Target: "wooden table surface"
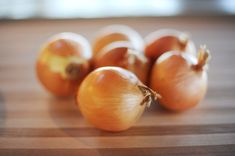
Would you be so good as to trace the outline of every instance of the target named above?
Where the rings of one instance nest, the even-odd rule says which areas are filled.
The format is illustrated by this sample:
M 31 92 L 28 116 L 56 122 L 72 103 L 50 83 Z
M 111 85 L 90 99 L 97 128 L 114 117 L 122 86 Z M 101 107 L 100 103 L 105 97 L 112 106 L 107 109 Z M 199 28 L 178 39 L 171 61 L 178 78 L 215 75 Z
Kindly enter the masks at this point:
M 136 18 L 88 20 L 45 21 L 41 20 L 21 21 L 0 21 L 0 154 L 5 156 L 10 155 L 77 155 L 75 156 L 88 155 L 92 156 L 101 155 L 109 155 L 116 156 L 123 155 L 200 155 L 235 155 L 235 18 L 231 17 L 221 17 L 201 18 L 191 17 L 169 18 Z M 165 110 L 158 106 L 153 106 L 149 109 L 147 109 L 141 119 L 130 129 L 124 132 L 118 133 L 111 133 L 98 130 L 94 128 L 84 120 L 72 99 L 63 99 L 55 98 L 44 90 L 35 77 L 35 73 L 34 66 L 39 47 L 47 37 L 56 33 L 64 31 L 70 31 L 79 33 L 85 36 L 91 41 L 96 31 L 105 25 L 118 23 L 121 24 L 126 24 L 134 28 L 144 36 L 157 29 L 164 28 L 173 28 L 190 32 L 197 46 L 205 43 L 211 51 L 212 57 L 209 70 L 209 88 L 205 99 L 196 107 L 183 113 L 173 113 Z

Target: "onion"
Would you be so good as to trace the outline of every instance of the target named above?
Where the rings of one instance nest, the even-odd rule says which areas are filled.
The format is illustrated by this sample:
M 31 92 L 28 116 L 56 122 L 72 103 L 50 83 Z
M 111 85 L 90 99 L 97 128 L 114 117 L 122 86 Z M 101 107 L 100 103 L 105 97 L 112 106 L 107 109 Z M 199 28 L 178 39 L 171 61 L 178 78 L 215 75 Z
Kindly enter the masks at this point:
M 100 30 L 96 36 L 93 46 L 93 52 L 94 56 L 98 53 L 107 45 L 113 42 L 118 41 L 128 41 L 133 47 L 135 49 L 141 52 L 145 51 L 144 50 L 144 42 L 141 36 L 133 29 L 127 26 L 123 25 L 109 25 L 111 26 L 107 26 Z
M 97 128 L 109 131 L 121 131 L 125 130 L 129 128 L 136 122 L 143 112 L 146 106 L 154 102 L 158 96 L 157 94 L 147 87 L 143 85 L 133 73 L 129 71 L 122 68 L 116 67 L 102 67 L 97 69 L 92 72 L 86 77 L 82 83 L 77 95 L 77 99 L 80 110 L 84 117 L 92 124 Z
M 170 29 L 162 29 L 149 34 L 145 39 L 146 44 L 145 51 L 145 55 L 153 60 L 156 60 L 159 56 L 168 51 L 172 51 L 174 50 L 182 52 L 188 52 L 192 54 L 192 55 L 196 55 L 196 51 L 194 43 L 190 40 L 188 35 L 187 34 L 176 30 Z
M 114 42 L 108 45 L 102 49 L 100 53 L 97 54 L 94 60 L 94 64 L 95 68 L 106 66 L 116 66 L 121 67 L 130 71 L 137 75 L 138 78 L 144 83 L 146 83 L 149 69 L 149 62 L 147 58 L 141 53 L 136 50 L 131 46 L 129 42 L 124 41 L 120 41 L 118 42 Z
M 46 44 L 42 47 L 41 52 L 37 60 L 36 64 L 36 68 L 37 76 L 40 81 L 46 89 L 52 93 L 57 96 L 70 96 L 75 94 L 78 87 L 81 82 L 84 78 L 90 71 L 90 60 L 92 55 L 91 48 L 87 40 L 83 36 L 72 33 L 61 33 L 54 36 L 48 40 Z
M 206 93 L 207 87 L 207 80 L 206 65 L 209 58 L 209 51 L 205 47 L 201 47 L 198 53 L 198 59 L 190 54 L 177 51 L 168 52 L 160 56 L 158 60 L 154 64 L 151 74 L 151 78 L 150 85 L 153 90 L 159 93 L 163 97 L 158 101 L 165 107 L 171 110 L 178 111 L 185 110 L 194 106 L 198 104 L 204 97 Z

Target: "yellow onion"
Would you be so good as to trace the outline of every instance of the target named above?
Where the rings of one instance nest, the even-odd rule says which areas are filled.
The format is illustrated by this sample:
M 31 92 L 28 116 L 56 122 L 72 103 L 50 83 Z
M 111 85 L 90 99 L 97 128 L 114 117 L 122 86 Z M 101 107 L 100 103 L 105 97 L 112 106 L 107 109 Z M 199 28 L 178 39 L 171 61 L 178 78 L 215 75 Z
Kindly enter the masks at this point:
M 106 66 L 118 66 L 133 72 L 142 82 L 146 84 L 149 68 L 149 62 L 147 58 L 141 53 L 134 49 L 133 48 L 129 42 L 123 41 L 117 41 L 119 42 L 114 42 L 108 45 L 102 49 L 100 53 L 97 54 L 95 58 L 93 63 L 94 63 L 95 68 Z
M 89 73 L 90 69 L 90 62 L 92 55 L 91 48 L 87 40 L 82 36 L 74 33 L 70 33 L 66 32 L 67 33 L 63 33 L 57 34 L 50 38 L 40 50 L 40 54 L 37 59 L 36 66 L 37 76 L 41 83 L 46 89 L 52 93 L 57 96 L 68 96 L 75 95 L 78 87 L 85 76 Z
M 135 49 L 141 52 L 143 52 L 144 48 L 144 42 L 141 36 L 133 29 L 127 26 L 123 25 L 109 25 L 100 30 L 97 34 L 94 42 L 92 48 L 93 46 L 93 52 L 94 56 L 98 53 L 107 45 L 113 42 L 120 41 L 128 41 L 133 47 Z
M 150 104 L 155 101 L 158 95 L 150 89 L 142 84 L 135 75 L 131 72 L 122 68 L 109 66 L 111 67 L 102 67 L 97 69 L 92 72 L 86 77 L 82 83 L 77 95 L 77 99 L 80 110 L 84 117 L 92 124 L 97 128 L 109 131 L 121 131 L 125 130 L 129 128 L 136 122 L 143 112 L 146 106 Z
M 196 51 L 194 43 L 191 41 L 187 33 L 182 32 L 172 29 L 162 29 L 157 31 L 156 31 L 149 34 L 145 39 L 146 44 L 145 51 L 145 55 L 153 60 L 155 60 L 161 55 L 166 52 L 175 50 L 181 52 L 187 52 L 193 54 L 191 55 L 196 55 Z
M 197 58 L 190 54 L 186 53 L 182 53 L 177 51 L 173 51 L 165 53 L 159 57 L 159 58 L 155 63 L 152 69 L 151 76 L 151 80 L 150 85 L 153 90 L 159 93 L 163 97 L 159 100 L 161 105 L 168 109 L 176 111 L 180 111 L 188 109 L 198 104 L 204 97 L 206 93 L 207 87 L 207 75 L 206 68 L 207 62 L 209 58 L 209 51 L 205 47 L 201 47 L 198 53 L 198 58 Z

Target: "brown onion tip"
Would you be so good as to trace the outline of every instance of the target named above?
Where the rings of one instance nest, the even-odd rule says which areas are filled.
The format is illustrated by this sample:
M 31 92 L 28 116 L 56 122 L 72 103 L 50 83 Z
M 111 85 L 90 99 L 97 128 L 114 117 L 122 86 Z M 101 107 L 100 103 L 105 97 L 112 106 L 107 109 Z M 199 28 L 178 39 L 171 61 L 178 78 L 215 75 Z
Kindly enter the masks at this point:
M 208 62 L 211 57 L 209 50 L 206 48 L 206 45 L 201 45 L 199 51 L 198 50 L 198 55 L 197 60 L 198 58 L 198 63 L 192 67 L 196 70 L 203 70 L 204 67 Z
M 150 107 L 150 105 L 155 104 L 156 104 L 157 98 L 161 98 L 161 95 L 158 94 L 154 91 L 148 87 L 143 85 L 138 85 L 138 87 L 144 96 L 144 97 L 141 103 L 139 104 L 141 105 L 145 105 L 145 103 L 147 107 Z
M 77 79 L 81 76 L 83 68 L 83 65 L 80 63 L 70 63 L 66 66 L 65 71 L 65 72 L 68 77 L 68 78 L 73 79 Z

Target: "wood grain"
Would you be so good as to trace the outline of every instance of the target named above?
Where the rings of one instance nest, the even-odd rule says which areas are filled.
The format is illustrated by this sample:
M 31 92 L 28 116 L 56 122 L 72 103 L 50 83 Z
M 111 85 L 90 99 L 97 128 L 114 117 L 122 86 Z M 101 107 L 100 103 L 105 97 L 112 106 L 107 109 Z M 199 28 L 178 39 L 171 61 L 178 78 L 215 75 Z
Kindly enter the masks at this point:
M 174 135 L 181 135 L 186 134 L 184 135 L 199 134 L 206 134 L 235 133 L 235 125 L 233 124 L 221 124 L 215 125 L 217 124 L 211 125 L 185 125 L 163 126 L 134 126 L 127 131 L 115 133 L 109 132 L 104 131 L 92 128 L 93 127 L 73 128 L 63 128 L 63 132 L 59 129 L 55 128 L 1 128 L 0 131 L 0 137 L 8 138 L 17 137 L 67 137 L 68 135 L 72 137 L 87 137 L 110 136 L 151 136 Z
M 194 146 L 174 147 L 170 147 L 148 148 L 122 148 L 108 149 L 110 148 L 102 149 L 14 149 L 8 150 L 4 149 L 0 149 L 0 153 L 4 154 L 5 156 L 14 155 L 33 155 L 37 156 L 41 155 L 60 156 L 68 155 L 71 156 L 77 156 L 79 152 L 79 156 L 85 156 L 89 155 L 96 156 L 121 156 L 119 155 L 128 156 L 143 156 L 156 155 L 154 156 L 161 155 L 167 156 L 174 155 L 193 155 L 194 152 L 198 155 L 213 155 L 213 153 L 216 155 L 230 155 L 235 152 L 235 145 L 210 145 L 208 146 Z
M 11 155 L 54 155 L 58 156 L 63 155 L 114 155 L 139 155 L 143 156 L 152 155 L 234 155 L 235 151 L 235 48 L 235 19 L 232 17 L 213 17 L 209 18 L 189 17 L 174 18 L 168 17 L 166 18 L 138 18 L 74 20 L 55 20 L 51 21 L 47 20 L 15 21 L 0 21 L 0 133 L 0 155 L 8 156 Z M 118 133 L 112 133 L 96 129 L 91 125 L 85 121 L 79 111 L 73 98 L 57 98 L 47 93 L 37 80 L 35 76 L 34 65 L 40 46 L 49 36 L 59 32 L 70 31 L 82 34 L 92 42 L 96 31 L 102 27 L 109 24 L 126 24 L 136 29 L 143 37 L 155 30 L 162 28 L 173 28 L 185 31 L 190 32 L 197 46 L 206 43 L 211 52 L 212 56 L 209 71 L 209 85 L 208 92 L 205 99 L 196 107 L 188 111 L 181 113 L 177 113 L 169 112 L 157 105 L 147 109 L 142 117 L 133 127 L 126 131 Z

